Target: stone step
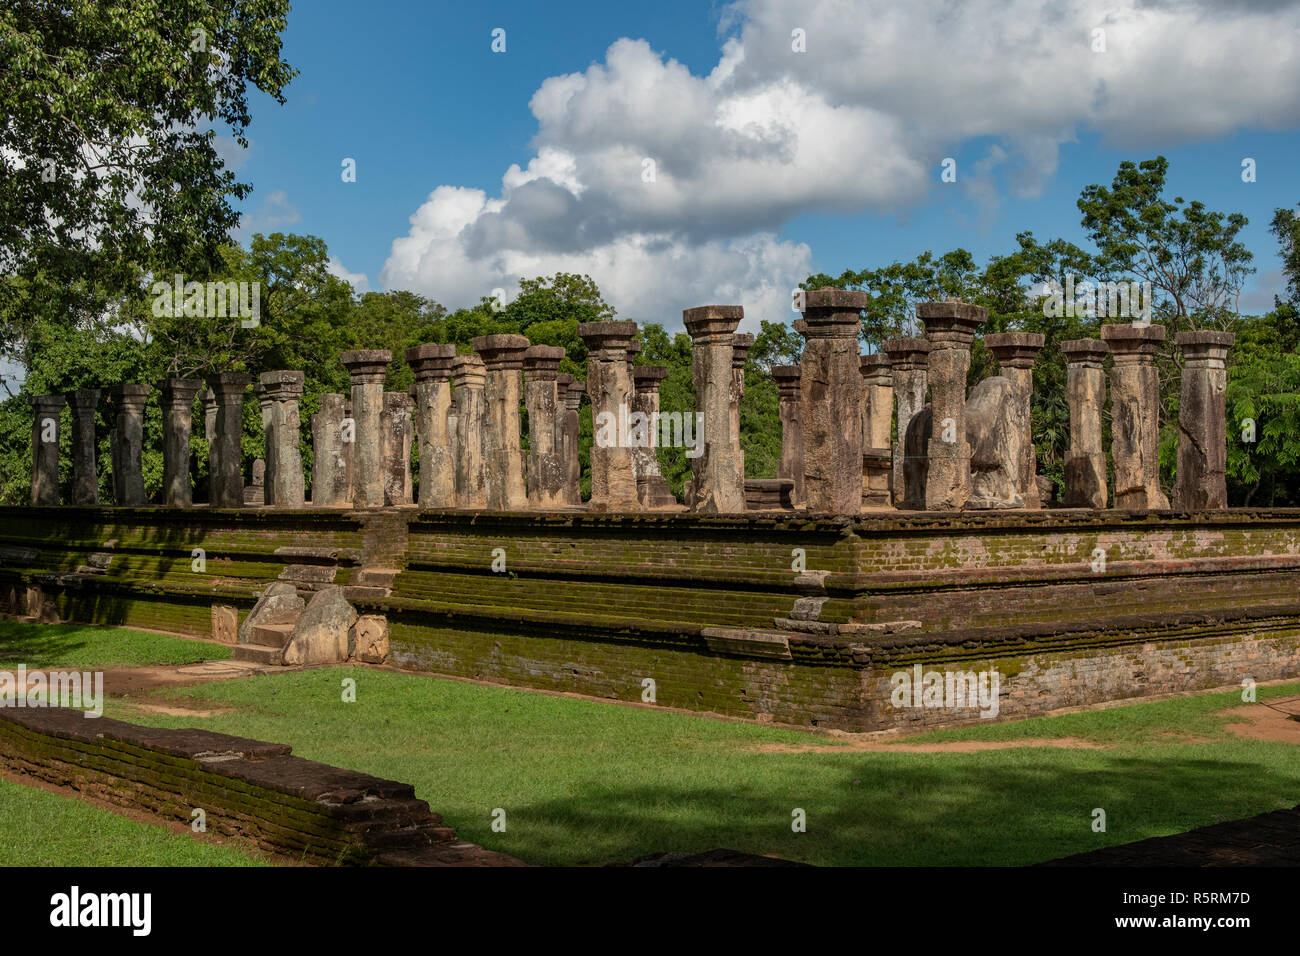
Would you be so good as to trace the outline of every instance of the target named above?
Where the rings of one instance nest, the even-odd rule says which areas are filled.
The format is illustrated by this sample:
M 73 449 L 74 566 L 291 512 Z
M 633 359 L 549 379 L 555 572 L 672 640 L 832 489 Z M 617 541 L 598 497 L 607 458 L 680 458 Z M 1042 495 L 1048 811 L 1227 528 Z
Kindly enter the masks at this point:
M 353 586 L 380 587 L 389 588 L 397 576 L 401 573 L 401 569 L 375 568 L 359 569 L 354 576 Z
M 349 601 L 384 598 L 389 596 L 391 589 L 387 587 L 347 585 L 344 588 L 344 598 Z
M 294 628 L 294 624 L 258 624 L 253 627 L 250 634 L 250 644 L 275 648 L 282 650 L 289 642 Z
M 233 652 L 233 660 L 268 665 L 279 665 L 283 663 L 283 649 L 253 644 L 235 645 Z

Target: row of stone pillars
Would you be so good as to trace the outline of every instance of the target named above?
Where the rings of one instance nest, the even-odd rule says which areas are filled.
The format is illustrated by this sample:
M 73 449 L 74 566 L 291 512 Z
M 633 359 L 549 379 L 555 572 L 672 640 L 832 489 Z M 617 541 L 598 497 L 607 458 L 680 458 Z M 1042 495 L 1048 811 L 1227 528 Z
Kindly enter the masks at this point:
M 846 514 L 878 507 L 923 507 L 928 510 L 960 510 L 971 496 L 971 448 L 966 439 L 966 381 L 974 335 L 987 316 L 985 309 L 957 301 L 922 303 L 917 309 L 926 337 L 886 340 L 879 355 L 857 355 L 858 312 L 866 303 L 862 293 L 840 290 L 807 291 L 804 320 L 794 324 L 807 340 L 801 365 L 774 367 L 784 437 L 779 477 L 793 481 L 795 502 L 816 511 Z M 1105 509 L 1108 499 L 1101 416 L 1106 400 L 1103 361 L 1112 353 L 1111 392 L 1115 508 L 1126 510 L 1157 510 L 1171 507 L 1159 486 L 1158 435 L 1159 389 L 1155 358 L 1166 333 L 1162 326 L 1111 325 L 1102 327 L 1102 340 L 1064 341 L 1071 431 L 1065 470 L 1065 506 Z M 1180 403 L 1178 461 L 1173 506 L 1183 511 L 1226 508 L 1226 357 L 1234 336 L 1220 332 L 1186 332 L 1175 337 L 1185 359 Z M 1030 422 L 1034 361 L 1045 343 L 1042 334 L 1014 332 L 985 335 L 984 340 L 1011 384 L 1012 420 L 1020 433 L 1011 446 L 1022 450 L 1013 468 L 1023 508 L 1041 508 Z M 913 419 L 923 408 L 929 390 L 932 433 L 925 451 L 927 473 L 924 502 L 905 502 L 903 440 Z M 897 441 L 889 443 L 896 418 Z

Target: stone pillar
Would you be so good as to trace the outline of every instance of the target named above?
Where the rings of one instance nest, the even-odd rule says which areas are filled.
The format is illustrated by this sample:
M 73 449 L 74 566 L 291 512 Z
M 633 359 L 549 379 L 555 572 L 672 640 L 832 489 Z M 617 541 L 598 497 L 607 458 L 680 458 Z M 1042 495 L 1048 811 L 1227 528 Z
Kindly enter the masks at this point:
M 782 427 L 782 454 L 778 474 L 779 478 L 792 480 L 794 484 L 792 502 L 795 507 L 804 507 L 804 491 L 803 435 L 800 417 L 800 366 L 775 366 L 771 370 L 779 391 L 779 414 Z
M 203 435 L 208 451 L 209 469 L 203 484 L 206 500 L 210 502 L 212 498 L 212 477 L 210 465 L 211 457 L 211 450 L 215 443 L 217 408 L 215 396 L 211 389 L 204 388 L 199 395 L 203 408 Z
M 1186 511 L 1218 510 L 1227 508 L 1226 470 L 1226 357 L 1236 337 L 1231 333 L 1218 331 L 1177 332 L 1174 343 L 1183 351 L 1184 359 L 1180 393 L 1177 468 L 1173 502 L 1176 509 Z
M 550 510 L 564 505 L 564 489 L 567 469 L 557 437 L 560 404 L 558 376 L 559 364 L 565 354 L 565 348 L 534 344 L 524 353 L 523 366 L 525 377 L 525 401 L 528 414 L 529 453 L 527 472 L 527 494 L 530 507 Z
M 391 350 L 358 350 L 341 353 L 340 360 L 351 376 L 351 409 L 349 417 L 353 419 L 352 479 L 353 506 L 357 508 L 378 508 L 385 504 L 385 472 L 383 466 L 383 439 L 381 421 L 384 405 L 384 383 L 387 367 L 392 358 Z
M 737 477 L 741 499 L 745 497 L 745 456 L 742 444 L 740 431 L 741 409 L 745 386 L 745 369 L 748 353 L 754 343 L 755 335 L 747 333 L 735 333 L 732 338 L 732 374 L 730 396 L 730 421 L 729 425 L 733 456 L 736 463 Z
M 1114 504 L 1117 509 L 1142 511 L 1168 509 L 1169 503 L 1160 487 L 1158 454 L 1159 436 L 1159 380 L 1154 361 L 1167 332 L 1162 325 L 1137 326 L 1128 324 L 1103 325 L 1100 331 L 1114 358 L 1111 377 L 1112 434 L 1112 458 L 1114 469 Z
M 628 320 L 580 323 L 578 330 L 588 349 L 588 386 L 592 408 L 594 441 L 591 450 L 591 509 L 603 511 L 635 511 L 640 509 L 631 448 L 627 446 L 625 434 L 634 390 L 627 360 L 627 352 L 636 333 L 636 323 Z
M 203 383 L 199 380 L 170 378 L 159 383 L 163 416 L 163 451 L 164 467 L 162 493 L 162 501 L 165 506 L 189 508 L 192 503 L 190 476 L 190 440 L 194 400 Z M 215 419 L 210 443 L 209 460 L 210 486 L 215 488 L 214 454 L 216 446 Z M 212 404 L 215 410 L 215 395 Z
M 1070 423 L 1070 442 L 1064 465 L 1064 507 L 1106 510 L 1108 502 L 1107 466 L 1103 440 L 1102 418 L 1106 397 L 1104 361 L 1109 349 L 1105 342 L 1097 339 L 1086 338 L 1061 342 L 1060 349 L 1067 363 L 1066 393 Z
M 573 381 L 568 386 L 565 396 L 566 409 L 563 417 L 561 429 L 563 437 L 563 454 L 565 468 L 564 501 L 571 506 L 578 506 L 582 504 L 580 485 L 581 469 L 579 453 L 580 429 L 580 406 L 587 387 L 583 382 Z
M 302 508 L 305 503 L 304 477 L 300 444 L 300 418 L 299 401 L 303 393 L 305 376 L 302 371 L 281 370 L 262 373 L 258 379 L 266 403 L 263 410 L 266 434 L 265 504 L 281 508 Z
M 642 506 L 648 508 L 660 508 L 676 506 L 677 502 L 661 473 L 656 452 L 659 443 L 660 431 L 658 423 L 659 409 L 659 388 L 662 380 L 668 375 L 669 368 L 660 366 L 638 366 L 633 370 L 634 392 L 632 403 L 632 412 L 644 416 L 646 443 L 633 448 L 638 497 Z
M 1021 442 L 1024 454 L 1018 470 L 1017 489 L 1027 509 L 1041 509 L 1042 505 L 1038 489 L 1036 451 L 1033 441 L 1031 419 L 1033 387 L 1033 369 L 1037 354 L 1045 345 L 1045 337 L 1042 333 L 1009 332 L 984 335 L 984 344 L 992 352 L 999 363 L 1001 374 L 1012 383 L 1016 405 L 1014 419 L 1021 424 Z
M 574 377 L 567 373 L 558 373 L 556 379 L 556 392 L 557 406 L 555 418 L 554 449 L 561 462 L 561 471 L 567 473 L 567 461 L 564 434 L 564 423 L 567 412 L 567 396 L 569 388 L 574 382 Z
M 456 346 L 445 344 L 424 344 L 405 350 L 405 357 L 415 376 L 415 420 L 420 452 L 419 510 L 425 511 L 455 507 L 454 460 L 449 432 L 449 421 L 451 410 L 451 373 Z
M 313 507 L 351 507 L 351 490 L 349 485 L 348 464 L 343 440 L 344 398 L 338 392 L 320 395 L 318 412 L 312 416 L 313 458 L 311 503 Z
M 34 415 L 32 435 L 33 463 L 30 503 L 35 506 L 47 506 L 60 504 L 59 485 L 59 469 L 61 413 L 67 401 L 62 395 L 44 395 L 31 398 Z
M 530 346 L 529 340 L 523 335 L 498 334 L 476 337 L 471 344 L 483 361 L 487 373 L 483 394 L 485 410 L 484 455 L 485 462 L 484 473 L 488 508 L 492 510 L 511 511 L 525 510 L 528 505 L 522 453 L 520 409 L 523 400 L 521 374 L 524 354 Z
M 207 378 L 207 383 L 214 393 L 218 409 L 215 441 L 210 451 L 209 465 L 212 478 L 212 507 L 237 508 L 244 505 L 241 442 L 243 419 L 243 401 L 245 388 L 251 383 L 252 377 L 245 373 L 224 373 Z
M 73 476 L 72 505 L 95 506 L 99 504 L 97 467 L 96 416 L 101 391 L 97 389 L 80 389 L 67 394 L 72 415 L 72 440 Z
M 485 463 L 484 443 L 485 423 L 484 389 L 486 377 L 483 361 L 477 355 L 457 355 L 453 361 L 453 374 L 455 381 L 453 396 L 453 408 L 456 420 L 456 441 L 458 456 L 455 461 L 456 506 L 460 508 L 481 510 L 487 508 L 487 494 L 484 475 Z
M 733 388 L 733 355 L 734 331 L 744 315 L 742 306 L 713 305 L 684 310 L 683 319 L 686 330 L 693 340 L 692 372 L 697 407 L 704 417 L 702 427 L 695 437 L 702 453 L 691 460 L 693 480 L 692 509 L 697 512 L 714 513 L 742 513 L 745 509 L 743 486 L 743 470 L 737 458 L 737 447 L 731 440 L 731 403 Z
M 966 439 L 965 422 L 966 378 L 970 363 L 970 347 L 977 329 L 987 318 L 987 309 L 955 300 L 917 304 L 917 315 L 923 322 L 929 344 L 927 376 L 931 396 L 932 430 L 927 449 L 928 464 L 926 483 L 925 506 L 927 510 L 944 511 L 962 510 L 970 496 L 970 468 L 971 448 Z
M 804 434 L 805 493 L 809 512 L 858 515 L 862 504 L 862 436 L 861 407 L 862 391 L 858 334 L 861 327 L 860 311 L 867 305 L 866 292 L 832 289 L 809 290 L 805 297 L 806 344 L 801 361 L 801 418 Z
M 905 436 L 911 420 L 925 405 L 927 388 L 929 341 L 923 338 L 896 338 L 883 341 L 881 348 L 890 360 L 896 415 L 896 440 L 892 447 L 892 474 L 893 502 L 896 509 L 905 507 L 906 488 L 904 476 L 905 456 Z
M 891 489 L 893 465 L 892 461 L 891 434 L 893 419 L 893 378 L 888 355 L 878 353 L 861 356 L 862 394 L 861 418 L 862 438 L 862 507 L 872 509 L 891 508 L 893 504 Z
M 123 384 L 111 389 L 110 396 L 115 412 L 115 422 L 110 438 L 114 503 L 125 506 L 140 506 L 146 504 L 142 467 L 143 433 L 143 415 L 150 391 L 149 386 L 140 384 Z
M 390 506 L 408 505 L 413 503 L 413 491 L 410 464 L 412 441 L 412 415 L 415 403 L 409 394 L 400 392 L 384 392 L 383 397 L 383 407 L 381 419 L 381 433 L 382 437 L 381 454 L 384 488 L 384 504 Z

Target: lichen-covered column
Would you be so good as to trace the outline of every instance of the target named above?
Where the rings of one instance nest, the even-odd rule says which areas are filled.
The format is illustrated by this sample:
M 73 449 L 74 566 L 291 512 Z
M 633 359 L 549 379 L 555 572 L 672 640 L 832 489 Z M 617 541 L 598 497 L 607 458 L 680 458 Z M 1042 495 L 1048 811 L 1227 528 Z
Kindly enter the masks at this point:
M 1227 509 L 1226 468 L 1226 357 L 1236 337 L 1231 333 L 1218 331 L 1177 332 L 1174 343 L 1183 351 L 1184 361 L 1180 393 L 1177 468 L 1174 492 L 1174 508 L 1187 511 Z
M 800 418 L 801 399 L 800 382 L 800 366 L 774 366 L 771 371 L 779 392 L 779 415 L 782 428 L 782 454 L 778 472 L 778 478 L 792 480 L 794 484 L 792 502 L 795 507 L 804 507 L 804 476 L 802 424 Z
M 639 507 L 632 452 L 622 433 L 627 422 L 634 389 L 626 355 L 636 333 L 636 323 L 629 321 L 602 321 L 579 324 L 578 332 L 588 348 L 588 385 L 592 408 L 594 441 L 591 450 L 591 509 L 601 511 L 637 511 Z
M 659 389 L 662 381 L 668 374 L 669 368 L 660 366 L 638 366 L 633 369 L 634 395 L 632 401 L 632 412 L 644 416 L 646 443 L 633 448 L 638 496 L 643 508 L 661 508 L 677 506 L 677 502 L 661 473 L 656 451 L 660 435 L 659 420 Z
M 567 472 L 567 461 L 564 434 L 564 423 L 567 412 L 567 396 L 569 388 L 574 382 L 574 377 L 567 373 L 558 373 L 556 379 L 556 394 L 557 404 L 555 417 L 554 446 L 556 455 L 560 458 L 562 472 Z
M 485 406 L 483 393 L 486 381 L 486 372 L 482 361 L 477 355 L 457 355 L 452 366 L 455 385 L 453 396 L 453 408 L 456 421 L 456 444 L 458 453 L 455 464 L 456 506 L 463 509 L 485 509 L 487 505 L 487 493 L 484 474 L 485 466 L 484 438 L 485 430 Z
M 114 500 L 119 506 L 138 506 L 146 504 L 142 465 L 143 435 L 143 415 L 150 391 L 149 386 L 140 384 L 122 384 L 111 389 L 110 398 L 114 408 L 114 427 L 110 435 L 110 452 Z
M 199 380 L 171 378 L 158 383 L 163 418 L 163 474 L 162 501 L 165 506 L 188 508 L 193 504 L 190 480 L 190 439 L 195 395 L 204 384 Z M 214 454 L 216 447 L 216 423 L 214 418 L 213 435 L 209 443 L 209 475 L 210 497 L 216 485 Z
M 485 407 L 484 470 L 488 509 L 508 511 L 525 510 L 528 505 L 522 452 L 520 408 L 523 400 L 521 373 L 524 355 L 530 346 L 529 340 L 523 335 L 497 334 L 477 337 L 472 342 L 472 346 L 484 363 L 486 374 L 483 396 Z
M 1114 469 L 1114 504 L 1117 509 L 1140 511 L 1169 509 L 1168 499 L 1160 488 L 1158 451 L 1159 441 L 1159 380 L 1154 361 L 1167 332 L 1162 325 L 1137 326 L 1128 324 L 1114 324 L 1101 327 L 1102 339 L 1108 344 L 1114 360 L 1111 377 L 1112 435 L 1112 458 Z
M 305 485 L 300 444 L 300 416 L 299 401 L 303 393 L 305 376 L 301 371 L 279 370 L 260 374 L 259 381 L 263 395 L 267 402 L 264 412 L 266 423 L 266 441 L 265 504 L 281 508 L 303 508 L 305 501 Z
M 917 314 L 924 324 L 926 337 L 930 344 L 927 375 L 931 397 L 932 431 L 927 448 L 928 465 L 926 483 L 925 506 L 927 510 L 950 511 L 963 509 L 970 495 L 970 468 L 971 448 L 966 439 L 965 425 L 966 378 L 970 363 L 970 349 L 976 330 L 987 318 L 987 309 L 955 300 L 917 304 Z
M 1024 454 L 1017 473 L 1017 488 L 1026 509 L 1040 509 L 1042 505 L 1038 489 L 1036 451 L 1033 441 L 1031 420 L 1033 388 L 1033 369 L 1037 354 L 1045 345 L 1045 337 L 1042 333 L 1009 332 L 984 335 L 984 342 L 998 361 L 1002 375 L 1013 384 L 1016 406 L 1014 418 L 1020 425 Z
M 565 348 L 534 344 L 524 352 L 523 367 L 525 379 L 525 403 L 528 414 L 529 451 L 527 473 L 527 494 L 530 507 L 548 510 L 564 505 L 564 489 L 567 467 L 556 441 L 560 404 L 558 376 L 559 364 L 565 354 Z
M 218 409 L 215 441 L 210 451 L 209 465 L 212 478 L 212 507 L 237 508 L 244 506 L 241 439 L 243 422 L 243 401 L 245 388 L 252 382 L 252 376 L 245 373 L 224 373 L 207 378 L 207 383 L 214 393 Z
M 97 465 L 98 449 L 95 432 L 96 415 L 101 393 L 100 389 L 80 389 L 67 394 L 72 415 L 72 448 L 73 472 L 72 505 L 94 506 L 99 504 Z
M 211 450 L 215 442 L 217 409 L 215 396 L 211 389 L 203 388 L 199 395 L 203 410 L 203 435 L 206 446 L 209 451 L 209 461 L 211 456 Z M 212 501 L 212 479 L 210 468 L 203 485 L 204 495 L 207 501 Z
M 34 415 L 32 435 L 33 463 L 30 503 L 35 506 L 47 506 L 60 504 L 59 485 L 60 429 L 62 412 L 67 400 L 61 395 L 34 396 L 31 400 Z
M 445 344 L 423 344 L 405 350 L 405 357 L 415 376 L 415 423 L 420 452 L 419 510 L 425 511 L 455 507 L 454 459 L 448 430 L 452 399 L 450 382 L 456 346 Z
M 731 401 L 733 389 L 733 347 L 735 330 L 744 314 L 742 306 L 712 305 L 683 310 L 683 323 L 693 342 L 692 372 L 698 408 L 703 416 L 701 433 L 695 436 L 701 454 L 691 460 L 694 492 L 689 501 L 694 511 L 708 513 L 744 513 L 743 470 L 737 458 L 737 447 L 731 440 Z
M 732 336 L 732 375 L 730 397 L 730 433 L 741 499 L 745 497 L 745 455 L 741 441 L 740 425 L 741 417 L 741 408 L 745 387 L 745 370 L 748 354 L 754 343 L 755 335 L 747 333 L 737 333 Z
M 383 466 L 383 437 L 381 420 L 384 406 L 384 383 L 387 367 L 393 358 L 390 350 L 356 350 L 342 353 L 339 360 L 348 369 L 351 380 L 351 412 L 349 416 L 353 421 L 352 478 L 353 505 L 357 508 L 376 508 L 385 505 L 385 470 Z
M 923 338 L 896 338 L 883 341 L 881 348 L 890 360 L 896 417 L 896 440 L 892 447 L 892 461 L 893 503 L 896 508 L 904 507 L 906 492 L 904 473 L 905 467 L 905 436 L 911 420 L 925 405 L 927 387 L 929 342 Z
M 412 442 L 412 417 L 415 401 L 409 394 L 398 392 L 385 392 L 383 396 L 383 409 L 381 417 L 381 452 L 384 477 L 384 504 L 390 506 L 408 505 L 413 503 L 413 490 L 410 465 Z
M 801 360 L 801 416 L 804 438 L 805 493 L 809 512 L 856 515 L 862 508 L 862 438 L 861 405 L 862 392 L 858 335 L 861 325 L 860 311 L 867 305 L 866 292 L 835 289 L 809 290 L 805 296 L 806 345 Z
M 870 509 L 892 508 L 893 504 L 891 492 L 892 474 L 891 434 L 893 419 L 893 378 L 888 355 L 877 353 L 861 357 L 862 391 L 861 418 L 862 426 L 862 507 Z
M 1065 340 L 1059 346 L 1067 365 L 1066 394 L 1070 425 L 1069 447 L 1064 463 L 1064 507 L 1105 510 L 1108 502 L 1108 488 L 1102 419 L 1106 396 L 1104 361 L 1109 349 L 1106 343 L 1098 339 Z
M 578 506 L 582 504 L 580 483 L 581 467 L 579 453 L 580 429 L 580 406 L 587 387 L 583 382 L 574 381 L 569 383 L 565 396 L 566 409 L 563 417 L 561 430 L 563 437 L 562 443 L 565 468 L 564 501 L 571 506 Z
M 352 505 L 345 447 L 342 437 L 344 413 L 344 397 L 337 393 L 326 393 L 319 396 L 319 411 L 312 416 L 313 458 L 311 503 L 313 507 L 346 507 Z

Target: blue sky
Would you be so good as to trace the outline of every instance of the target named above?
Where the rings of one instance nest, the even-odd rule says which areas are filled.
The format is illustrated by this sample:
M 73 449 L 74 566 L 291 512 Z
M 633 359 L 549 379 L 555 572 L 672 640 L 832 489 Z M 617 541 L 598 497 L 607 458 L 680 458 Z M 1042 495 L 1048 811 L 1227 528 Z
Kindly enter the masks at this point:
M 623 316 L 678 324 L 681 307 L 739 299 L 751 317 L 777 318 L 784 292 L 808 270 L 836 273 L 963 246 L 981 259 L 1011 250 L 1019 230 L 1084 243 L 1075 202 L 1084 184 L 1110 181 L 1120 160 L 1166 155 L 1171 161 L 1169 192 L 1251 219 L 1242 239 L 1257 257 L 1243 310 L 1266 308 L 1279 285 L 1278 260 L 1267 227 L 1275 207 L 1299 203 L 1300 88 L 1293 63 L 1269 63 L 1298 42 L 1296 7 L 1283 3 L 1262 14 L 1226 20 L 1216 4 L 1118 6 L 1071 0 L 1046 13 L 1022 2 L 969 2 L 955 18 L 934 4 L 747 2 L 731 6 L 695 2 L 456 4 L 385 0 L 362 6 L 331 0 L 296 3 L 285 37 L 285 58 L 300 71 L 283 106 L 254 93 L 250 149 L 235 161 L 255 191 L 243 205 L 244 231 L 295 231 L 324 237 L 338 266 L 364 288 L 414 288 L 454 308 L 529 274 L 563 268 L 592 273 Z M 566 101 L 555 79 L 544 123 L 529 104 L 547 80 L 573 74 L 583 93 Z M 641 153 L 655 154 L 662 172 L 656 184 L 617 179 Z M 514 163 L 524 171 L 544 147 L 552 157 L 503 190 L 502 176 Z M 1088 50 L 1090 24 L 1108 28 L 1109 51 Z M 941 157 L 958 160 L 958 183 L 939 183 Z M 807 53 L 792 55 L 791 28 L 806 29 Z M 1241 158 L 1257 160 L 1257 182 L 1242 183 Z M 341 181 L 343 158 L 356 159 L 356 183 Z M 506 30 L 506 53 L 492 52 L 492 30 Z M 715 116 L 746 116 L 719 134 Z M 733 73 L 704 81 L 725 59 Z

